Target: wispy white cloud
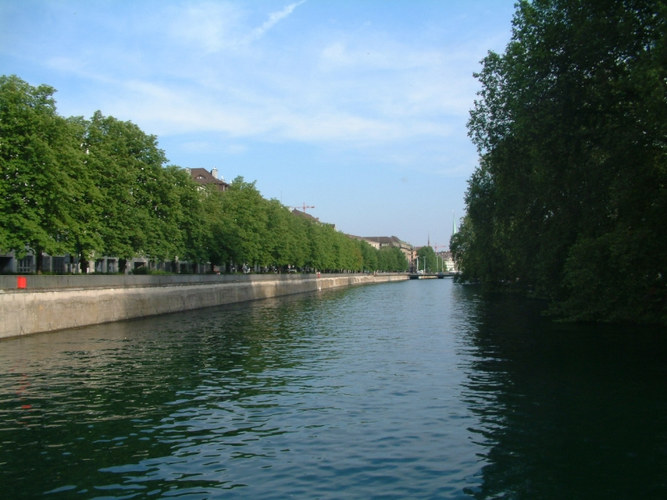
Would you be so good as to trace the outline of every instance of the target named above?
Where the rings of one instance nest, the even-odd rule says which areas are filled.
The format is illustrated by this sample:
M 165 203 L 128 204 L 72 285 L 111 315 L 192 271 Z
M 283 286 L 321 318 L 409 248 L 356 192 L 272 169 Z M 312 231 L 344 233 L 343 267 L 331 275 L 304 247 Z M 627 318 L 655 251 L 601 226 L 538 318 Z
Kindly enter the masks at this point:
M 462 46 L 453 51 L 411 39 L 400 39 L 366 24 L 363 30 L 352 32 L 322 29 L 311 30 L 307 20 L 298 18 L 294 22 L 300 27 L 298 53 L 285 54 L 282 40 L 266 40 L 266 36 L 277 24 L 298 13 L 303 0 L 266 14 L 249 11 L 246 4 L 206 1 L 194 3 L 173 4 L 152 21 L 131 23 L 124 34 L 127 39 L 141 39 L 151 35 L 158 49 L 149 57 L 124 45 L 104 47 L 104 63 L 94 57 L 95 49 L 86 57 L 57 56 L 50 59 L 52 68 L 103 84 L 107 91 L 99 95 L 95 107 L 123 117 L 129 117 L 149 131 L 160 135 L 193 133 L 199 130 L 223 134 L 228 137 L 311 143 L 340 143 L 342 148 L 405 142 L 417 137 L 446 137 L 454 133 L 447 116 L 466 116 L 473 96 L 471 71 L 461 73 L 460 62 L 469 57 L 470 47 Z M 260 17 L 266 20 L 253 29 L 250 19 Z
M 235 50 L 259 40 L 263 37 L 277 24 L 291 15 L 294 10 L 307 0 L 303 0 L 288 5 L 281 10 L 270 13 L 267 20 L 255 28 L 250 27 L 250 23 L 247 8 L 242 4 L 230 2 L 217 2 L 207 1 L 196 3 L 188 3 L 183 6 L 173 6 L 168 11 L 168 32 L 174 43 L 185 43 L 193 49 L 202 51 L 206 54 L 219 53 L 226 50 Z
M 247 5 L 212 1 L 172 5 L 153 21 L 131 23 L 124 36 L 130 39 L 140 39 L 150 33 L 159 49 L 150 58 L 123 45 L 96 48 L 104 51 L 104 66 L 95 57 L 95 46 L 86 57 L 83 52 L 73 56 L 59 54 L 49 59 L 51 67 L 103 85 L 94 108 L 135 121 L 147 131 L 160 135 L 194 134 L 198 131 L 215 133 L 237 142 L 244 138 L 274 142 L 293 141 L 314 144 L 337 144 L 340 149 L 398 145 L 417 139 L 443 140 L 456 132 L 449 117 L 465 120 L 474 94 L 472 72 L 460 63 L 469 60 L 476 47 L 463 44 L 446 48 L 412 39 L 401 39 L 367 25 L 361 31 L 343 32 L 333 29 L 310 30 L 306 19 L 295 20 L 300 28 L 298 54 L 283 54 L 284 46 L 279 40 L 266 41 L 266 35 L 279 23 L 298 12 L 303 0 L 265 14 L 249 11 Z M 386 161 L 408 164 L 413 155 L 394 156 Z M 267 20 L 252 29 L 250 19 L 259 17 Z
M 260 26 L 252 30 L 245 40 L 246 43 L 251 43 L 261 38 L 274 26 L 279 22 L 287 17 L 298 7 L 303 4 L 307 0 L 303 0 L 291 4 L 279 11 L 274 12 L 269 15 L 269 19 Z

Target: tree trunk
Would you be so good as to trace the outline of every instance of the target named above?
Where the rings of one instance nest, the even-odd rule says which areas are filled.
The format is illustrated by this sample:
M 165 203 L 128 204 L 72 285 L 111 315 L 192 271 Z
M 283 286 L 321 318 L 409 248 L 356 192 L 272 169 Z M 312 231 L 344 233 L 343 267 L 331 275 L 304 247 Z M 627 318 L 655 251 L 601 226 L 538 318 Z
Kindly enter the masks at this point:
M 36 269 L 36 274 L 42 274 L 43 268 L 43 251 L 40 249 L 36 251 L 35 255 L 36 265 L 35 263 Z

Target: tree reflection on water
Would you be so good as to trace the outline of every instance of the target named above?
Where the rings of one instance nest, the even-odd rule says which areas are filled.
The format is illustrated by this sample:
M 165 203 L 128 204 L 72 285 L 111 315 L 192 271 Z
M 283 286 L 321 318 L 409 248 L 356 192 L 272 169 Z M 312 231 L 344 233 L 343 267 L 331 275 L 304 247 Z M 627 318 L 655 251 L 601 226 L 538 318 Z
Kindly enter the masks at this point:
M 630 329 L 618 326 L 552 323 L 540 315 L 540 304 L 512 297 L 492 296 L 481 297 L 474 288 L 460 287 L 457 294 L 475 308 L 469 311 L 467 352 L 470 360 L 463 395 L 470 409 L 479 419 L 478 426 L 470 429 L 485 464 L 481 469 L 481 486 L 468 492 L 477 498 L 667 498 L 667 380 L 666 376 L 667 342 L 654 328 Z

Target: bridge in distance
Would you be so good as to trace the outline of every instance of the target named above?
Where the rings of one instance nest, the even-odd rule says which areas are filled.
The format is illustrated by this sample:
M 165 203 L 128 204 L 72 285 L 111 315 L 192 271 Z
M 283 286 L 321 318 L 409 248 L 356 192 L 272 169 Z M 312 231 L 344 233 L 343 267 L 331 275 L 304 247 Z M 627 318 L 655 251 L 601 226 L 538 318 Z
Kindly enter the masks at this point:
M 455 275 L 455 272 L 438 272 L 434 273 L 420 272 L 415 273 L 408 273 L 409 279 L 442 279 L 446 277 L 451 277 Z

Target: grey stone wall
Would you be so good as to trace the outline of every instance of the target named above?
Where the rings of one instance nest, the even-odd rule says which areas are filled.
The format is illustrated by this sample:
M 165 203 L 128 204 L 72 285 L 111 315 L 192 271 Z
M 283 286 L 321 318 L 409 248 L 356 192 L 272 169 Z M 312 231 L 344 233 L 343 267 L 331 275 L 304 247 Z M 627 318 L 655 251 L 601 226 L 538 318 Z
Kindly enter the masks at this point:
M 16 276 L 12 276 L 13 288 L 0 289 L 0 338 L 10 337 L 154 315 L 165 314 L 219 305 L 300 293 L 312 292 L 341 287 L 403 280 L 407 279 L 407 275 L 396 274 L 364 275 L 360 274 L 322 275 L 238 275 L 112 276 L 27 276 L 25 289 L 16 289 Z

